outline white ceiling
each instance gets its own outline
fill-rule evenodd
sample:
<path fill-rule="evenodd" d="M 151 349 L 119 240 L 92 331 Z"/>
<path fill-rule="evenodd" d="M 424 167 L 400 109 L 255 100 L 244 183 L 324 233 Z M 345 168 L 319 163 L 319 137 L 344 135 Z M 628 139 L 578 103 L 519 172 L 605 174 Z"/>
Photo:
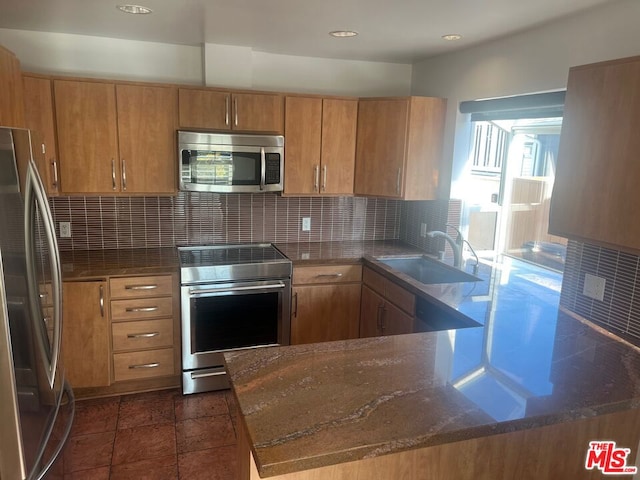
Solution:
<path fill-rule="evenodd" d="M 69 33 L 187 45 L 207 43 L 250 47 L 257 51 L 305 56 L 404 63 L 476 44 L 545 23 L 598 5 L 618 0 L 290 0 L 134 0 L 130 2 L 147 6 L 155 11 L 150 15 L 133 15 L 121 13 L 115 6 L 128 0 L 0 0 L 0 28 Z M 340 29 L 356 30 L 361 34 L 353 38 L 335 38 L 328 36 L 329 31 Z M 441 35 L 460 32 L 465 38 L 457 42 L 444 42 Z"/>

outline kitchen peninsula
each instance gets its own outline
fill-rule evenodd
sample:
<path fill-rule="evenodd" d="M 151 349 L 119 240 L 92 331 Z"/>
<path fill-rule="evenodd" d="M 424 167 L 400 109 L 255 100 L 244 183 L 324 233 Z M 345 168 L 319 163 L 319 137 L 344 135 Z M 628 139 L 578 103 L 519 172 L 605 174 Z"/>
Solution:
<path fill-rule="evenodd" d="M 507 259 L 480 273 L 488 285 L 456 284 L 423 286 L 400 274 L 395 279 L 409 289 L 476 320 L 482 327 L 228 353 L 225 357 L 241 414 L 239 448 L 240 478 L 323 479 L 381 479 L 418 478 L 450 479 L 601 478 L 600 471 L 585 471 L 584 464 L 590 440 L 615 440 L 620 447 L 631 448 L 635 456 L 640 438 L 640 350 L 561 311 L 546 309 L 541 279 L 531 275 L 519 262 Z M 396 275 L 373 257 L 365 257 L 364 265 L 384 275 Z M 513 286 L 517 278 L 531 283 L 528 296 Z M 627 465 L 637 464 L 637 459 L 629 457 Z"/>

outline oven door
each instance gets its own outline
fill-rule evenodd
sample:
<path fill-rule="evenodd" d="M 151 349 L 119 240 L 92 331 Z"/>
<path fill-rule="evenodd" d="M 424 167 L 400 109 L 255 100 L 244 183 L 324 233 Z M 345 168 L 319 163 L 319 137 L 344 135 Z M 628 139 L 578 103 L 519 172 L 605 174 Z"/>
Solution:
<path fill-rule="evenodd" d="M 288 345 L 290 340 L 290 295 L 291 287 L 289 279 L 186 286 L 181 286 L 182 334 L 182 363 L 183 371 L 220 366 L 224 363 L 222 354 L 224 351 L 263 346 Z"/>

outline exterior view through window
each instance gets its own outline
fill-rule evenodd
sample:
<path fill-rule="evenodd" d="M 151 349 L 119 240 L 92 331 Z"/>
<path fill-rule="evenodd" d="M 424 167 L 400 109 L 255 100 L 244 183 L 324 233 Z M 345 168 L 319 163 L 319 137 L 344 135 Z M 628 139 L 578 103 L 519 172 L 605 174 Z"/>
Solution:
<path fill-rule="evenodd" d="M 469 241 L 481 256 L 504 254 L 520 258 L 557 271 L 563 271 L 566 247 L 566 239 L 548 234 L 549 209 L 555 173 L 562 118 L 477 121 L 472 122 L 470 155 L 465 181 L 464 215 L 468 224 Z"/>

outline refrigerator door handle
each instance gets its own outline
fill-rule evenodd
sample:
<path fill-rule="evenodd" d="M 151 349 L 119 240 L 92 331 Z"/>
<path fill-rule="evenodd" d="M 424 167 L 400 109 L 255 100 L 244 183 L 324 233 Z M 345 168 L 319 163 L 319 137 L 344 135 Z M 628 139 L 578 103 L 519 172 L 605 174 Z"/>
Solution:
<path fill-rule="evenodd" d="M 27 279 L 30 292 L 30 303 L 32 318 L 35 324 L 35 330 L 44 358 L 50 358 L 50 364 L 45 366 L 48 380 L 52 389 L 55 385 L 61 372 L 59 366 L 62 338 L 62 286 L 61 271 L 54 225 L 45 190 L 33 159 L 31 159 L 27 168 L 25 191 L 25 233 L 27 273 Z M 39 303 L 39 291 L 36 279 L 35 252 L 35 234 L 36 205 L 38 208 L 41 216 L 50 255 L 49 260 L 51 272 L 51 281 L 53 300 L 53 338 L 51 349 L 47 348 L 48 338 L 41 325 L 36 324 L 42 321 L 42 309 Z M 50 349 L 52 353 L 47 353 Z"/>

